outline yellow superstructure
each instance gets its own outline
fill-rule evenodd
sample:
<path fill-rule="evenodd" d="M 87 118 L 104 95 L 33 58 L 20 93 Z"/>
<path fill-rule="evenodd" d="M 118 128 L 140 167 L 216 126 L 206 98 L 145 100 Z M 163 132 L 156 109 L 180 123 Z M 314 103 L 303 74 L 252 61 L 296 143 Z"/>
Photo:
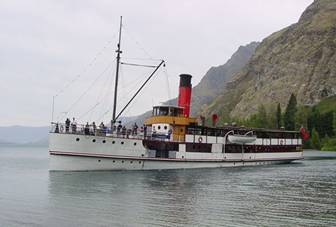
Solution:
<path fill-rule="evenodd" d="M 196 124 L 197 120 L 193 117 L 187 117 L 183 116 L 182 111 L 183 113 L 183 108 L 174 106 L 154 106 L 153 109 L 152 116 L 145 119 L 144 124 L 151 127 L 153 135 L 166 135 L 171 134 L 174 141 L 184 141 L 186 126 L 193 124 Z"/>

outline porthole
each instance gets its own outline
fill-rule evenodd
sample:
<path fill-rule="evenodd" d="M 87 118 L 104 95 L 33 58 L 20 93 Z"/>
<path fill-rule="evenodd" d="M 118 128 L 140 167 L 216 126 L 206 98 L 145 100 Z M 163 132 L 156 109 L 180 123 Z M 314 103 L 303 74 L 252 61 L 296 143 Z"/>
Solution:
<path fill-rule="evenodd" d="M 122 163 L 124 163 L 124 160 L 122 160 Z"/>
<path fill-rule="evenodd" d="M 167 128 L 167 126 L 164 126 L 165 131 Z"/>
<path fill-rule="evenodd" d="M 113 160 L 113 163 L 115 163 L 115 160 Z"/>
<path fill-rule="evenodd" d="M 93 138 L 92 142 L 96 142 L 95 138 L 94 140 Z"/>
<path fill-rule="evenodd" d="M 139 164 L 141 164 L 141 161 L 139 161 Z"/>
<path fill-rule="evenodd" d="M 104 143 L 106 143 L 106 140 L 101 141 Z"/>
<path fill-rule="evenodd" d="M 134 146 L 138 145 L 136 144 L 138 143 L 134 142 Z"/>
<path fill-rule="evenodd" d="M 185 156 L 182 156 L 182 160 L 184 157 Z"/>
<path fill-rule="evenodd" d="M 134 161 L 130 161 L 131 165 L 133 162 Z"/>
<path fill-rule="evenodd" d="M 81 139 L 77 138 L 76 137 L 76 141 L 79 141 Z"/>
<path fill-rule="evenodd" d="M 115 144 L 115 141 L 112 141 L 112 144 Z"/>
<path fill-rule="evenodd" d="M 142 157 L 144 157 L 144 154 L 141 154 Z"/>
<path fill-rule="evenodd" d="M 158 130 L 162 129 L 161 128 L 161 126 L 158 126 Z"/>
<path fill-rule="evenodd" d="M 123 140 L 121 143 L 122 144 L 124 144 Z"/>
<path fill-rule="evenodd" d="M 101 160 L 98 160 L 98 162 L 101 162 Z"/>

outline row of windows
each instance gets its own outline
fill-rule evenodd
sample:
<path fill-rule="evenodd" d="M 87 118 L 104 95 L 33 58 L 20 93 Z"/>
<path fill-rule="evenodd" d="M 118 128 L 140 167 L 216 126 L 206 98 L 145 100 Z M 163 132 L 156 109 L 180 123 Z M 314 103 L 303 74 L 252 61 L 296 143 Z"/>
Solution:
<path fill-rule="evenodd" d="M 79 140 L 80 142 L 80 138 L 76 138 L 77 143 Z M 96 139 L 93 139 L 92 142 L 95 143 L 96 141 Z M 102 143 L 106 143 L 106 140 L 102 140 Z M 119 143 L 123 145 L 124 143 L 124 141 L 122 141 Z M 134 142 L 133 145 L 136 146 L 137 144 L 138 143 Z M 112 144 L 115 144 L 115 141 L 112 141 Z"/>

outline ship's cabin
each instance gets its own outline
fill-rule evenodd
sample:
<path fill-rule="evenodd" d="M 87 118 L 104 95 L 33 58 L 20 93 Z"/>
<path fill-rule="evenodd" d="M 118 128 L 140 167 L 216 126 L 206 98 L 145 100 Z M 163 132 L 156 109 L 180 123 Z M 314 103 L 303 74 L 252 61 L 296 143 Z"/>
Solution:
<path fill-rule="evenodd" d="M 153 107 L 152 116 L 173 116 L 177 117 L 179 116 L 183 116 L 183 109 L 182 107 L 174 106 L 170 106 L 166 105 L 168 106 L 155 106 Z"/>
<path fill-rule="evenodd" d="M 152 137 L 157 138 L 161 138 L 173 140 L 183 141 L 185 133 L 185 126 L 192 124 L 196 124 L 196 118 L 188 117 L 184 116 L 183 111 L 183 107 L 176 106 L 170 105 L 162 105 L 160 106 L 154 106 L 153 109 L 152 114 L 149 118 L 145 119 L 145 125 L 151 128 L 151 133 Z"/>

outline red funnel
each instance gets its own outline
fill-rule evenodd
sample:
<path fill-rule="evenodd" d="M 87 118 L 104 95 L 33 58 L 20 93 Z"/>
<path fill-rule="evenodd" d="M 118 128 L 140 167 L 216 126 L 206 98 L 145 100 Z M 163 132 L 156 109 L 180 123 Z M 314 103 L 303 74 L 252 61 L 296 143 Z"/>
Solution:
<path fill-rule="evenodd" d="M 190 111 L 191 93 L 192 88 L 191 81 L 192 76 L 188 74 L 181 74 L 180 77 L 179 93 L 178 100 L 178 105 L 179 107 L 183 107 L 183 114 L 185 117 L 189 117 Z"/>

